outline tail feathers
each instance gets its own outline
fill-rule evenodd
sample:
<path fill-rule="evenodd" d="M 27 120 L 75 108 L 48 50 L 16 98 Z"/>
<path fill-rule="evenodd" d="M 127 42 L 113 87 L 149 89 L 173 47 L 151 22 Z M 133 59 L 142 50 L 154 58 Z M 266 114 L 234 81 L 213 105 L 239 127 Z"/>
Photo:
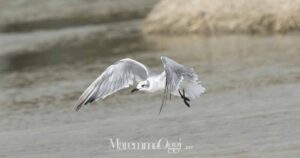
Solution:
<path fill-rule="evenodd" d="M 195 99 L 199 97 L 201 97 L 199 96 L 205 92 L 205 89 L 201 84 L 197 83 L 188 83 L 190 84 L 186 84 L 184 87 L 184 88 L 186 92 L 186 96 L 191 99 Z"/>

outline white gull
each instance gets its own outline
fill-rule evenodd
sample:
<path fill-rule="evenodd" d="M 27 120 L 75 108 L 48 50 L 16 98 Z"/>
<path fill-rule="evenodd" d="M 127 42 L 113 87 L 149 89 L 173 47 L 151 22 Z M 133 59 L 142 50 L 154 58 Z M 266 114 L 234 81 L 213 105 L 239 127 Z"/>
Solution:
<path fill-rule="evenodd" d="M 168 57 L 162 56 L 161 59 L 165 70 L 160 73 L 158 73 L 155 71 L 148 68 L 143 64 L 135 60 L 129 58 L 123 59 L 108 67 L 82 94 L 75 105 L 74 109 L 78 111 L 82 106 L 100 99 L 104 99 L 108 96 L 122 89 L 127 88 L 137 83 L 137 86 L 131 92 L 139 91 L 150 92 L 164 91 L 164 94 L 162 102 L 159 113 L 161 112 L 162 108 L 166 103 L 167 99 L 171 99 L 171 95 L 180 96 L 185 104 L 190 108 L 190 101 L 199 97 L 206 89 L 201 85 L 197 75 L 192 68 L 187 67 L 176 62 Z"/>

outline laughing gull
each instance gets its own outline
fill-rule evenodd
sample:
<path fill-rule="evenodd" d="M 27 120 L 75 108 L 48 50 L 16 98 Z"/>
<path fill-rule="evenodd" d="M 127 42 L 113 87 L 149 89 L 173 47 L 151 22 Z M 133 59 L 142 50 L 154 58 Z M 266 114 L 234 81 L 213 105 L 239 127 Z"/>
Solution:
<path fill-rule="evenodd" d="M 75 105 L 74 109 L 78 111 L 82 106 L 100 99 L 104 99 L 108 96 L 122 89 L 127 88 L 137 82 L 137 86 L 130 92 L 132 93 L 138 91 L 150 92 L 163 91 L 164 93 L 162 102 L 159 113 L 160 113 L 163 107 L 166 103 L 167 99 L 171 99 L 171 95 L 178 96 L 182 99 L 186 106 L 190 107 L 190 103 L 191 99 L 195 99 L 199 97 L 206 89 L 201 85 L 199 80 L 193 69 L 180 64 L 173 60 L 167 57 L 163 56 L 161 58 L 164 67 L 164 71 L 160 73 L 157 72 L 148 68 L 143 64 L 135 60 L 129 58 L 123 59 L 106 68 L 104 72 L 86 89 L 80 97 Z"/>

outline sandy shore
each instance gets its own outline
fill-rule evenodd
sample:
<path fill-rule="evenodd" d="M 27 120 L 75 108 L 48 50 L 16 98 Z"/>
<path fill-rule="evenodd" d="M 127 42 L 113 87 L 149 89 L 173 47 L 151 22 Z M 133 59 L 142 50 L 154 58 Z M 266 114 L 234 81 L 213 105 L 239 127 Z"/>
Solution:
<path fill-rule="evenodd" d="M 290 31 L 299 30 L 300 28 L 300 0 L 218 0 L 161 0 L 153 9 L 146 19 L 143 29 L 145 34 L 196 34 L 204 35 L 219 34 L 243 33 L 254 34 L 286 33 Z"/>

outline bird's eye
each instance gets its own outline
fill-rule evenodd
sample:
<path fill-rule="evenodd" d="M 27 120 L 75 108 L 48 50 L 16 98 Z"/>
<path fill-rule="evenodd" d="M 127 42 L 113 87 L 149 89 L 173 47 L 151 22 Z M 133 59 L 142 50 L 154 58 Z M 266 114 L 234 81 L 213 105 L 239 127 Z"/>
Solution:
<path fill-rule="evenodd" d="M 145 85 L 140 86 L 143 87 L 145 87 Z"/>

